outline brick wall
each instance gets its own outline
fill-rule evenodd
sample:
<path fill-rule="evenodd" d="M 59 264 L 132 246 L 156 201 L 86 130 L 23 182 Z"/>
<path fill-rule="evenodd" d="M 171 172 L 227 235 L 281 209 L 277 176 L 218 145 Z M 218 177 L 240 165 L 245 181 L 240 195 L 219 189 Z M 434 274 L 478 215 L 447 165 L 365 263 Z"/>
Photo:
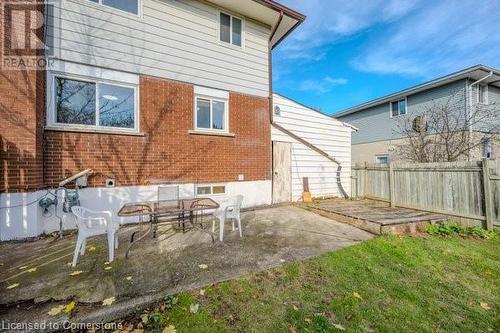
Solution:
<path fill-rule="evenodd" d="M 203 136 L 188 134 L 193 127 L 193 110 L 194 90 L 192 85 L 146 77 L 142 77 L 140 83 L 140 129 L 144 136 L 134 136 L 102 134 L 46 131 L 44 152 L 45 184 L 53 186 L 63 178 L 83 169 L 92 168 L 97 174 L 90 179 L 91 185 L 103 187 L 105 178 L 115 178 L 118 186 L 143 184 L 147 179 L 159 179 L 175 182 L 215 182 L 238 181 L 238 175 L 243 174 L 246 180 L 263 180 L 270 179 L 270 132 L 268 99 L 231 93 L 229 103 L 229 131 L 235 134 L 235 138 L 229 137 Z"/>
<path fill-rule="evenodd" d="M 45 107 L 45 71 L 25 69 L 18 67 L 15 71 L 12 67 L 8 68 L 2 63 L 0 67 L 0 192 L 19 192 L 36 190 L 43 187 L 43 139 L 42 141 Z M 0 37 L 5 38 L 0 51 L 2 62 L 5 55 L 16 56 L 24 56 L 33 52 L 22 49 L 11 50 L 8 46 L 11 33 L 11 26 L 20 26 L 14 22 L 10 23 L 9 16 L 4 17 L 3 9 L 0 5 L 0 15 L 3 19 L 0 25 Z M 16 2 L 28 3 L 17 8 L 36 8 L 43 12 L 43 6 L 39 5 L 34 7 L 29 5 L 32 0 Z M 39 38 L 43 35 L 43 28 L 36 31 Z M 42 55 L 44 51 L 38 50 L 35 54 Z"/>

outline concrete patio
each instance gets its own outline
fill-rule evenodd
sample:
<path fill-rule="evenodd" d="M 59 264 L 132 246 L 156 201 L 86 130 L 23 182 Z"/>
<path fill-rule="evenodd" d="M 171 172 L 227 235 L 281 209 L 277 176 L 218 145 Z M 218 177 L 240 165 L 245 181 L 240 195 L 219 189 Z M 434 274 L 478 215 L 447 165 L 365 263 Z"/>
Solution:
<path fill-rule="evenodd" d="M 242 216 L 244 238 L 240 239 L 236 232 L 231 231 L 230 223 L 226 223 L 225 242 L 213 244 L 209 235 L 201 231 L 193 230 L 186 233 L 178 232 L 169 226 L 160 226 L 157 239 L 147 238 L 131 251 L 129 259 L 125 259 L 124 255 L 131 233 L 137 230 L 139 226 L 122 227 L 119 238 L 120 244 L 114 263 L 107 264 L 105 238 L 96 238 L 88 242 L 86 254 L 80 258 L 76 269 L 70 266 L 76 236 L 67 236 L 61 240 L 46 239 L 27 243 L 9 243 L 0 245 L 0 321 L 13 322 L 61 322 L 67 320 L 74 322 L 90 321 L 107 322 L 126 316 L 174 293 L 204 286 L 289 262 L 303 259 L 352 245 L 373 238 L 371 234 L 351 226 L 337 222 L 297 207 L 285 206 L 245 212 Z M 52 316 L 46 314 L 54 307 L 75 300 L 76 306 L 73 311 Z M 114 297 L 113 305 L 103 306 L 102 301 Z"/>

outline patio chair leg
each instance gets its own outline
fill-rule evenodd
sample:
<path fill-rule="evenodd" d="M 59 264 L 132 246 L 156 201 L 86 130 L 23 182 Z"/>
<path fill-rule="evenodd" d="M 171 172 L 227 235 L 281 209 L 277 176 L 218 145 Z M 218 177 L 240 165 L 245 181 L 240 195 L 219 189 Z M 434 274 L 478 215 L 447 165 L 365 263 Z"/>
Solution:
<path fill-rule="evenodd" d="M 235 231 L 235 227 L 234 218 L 231 218 L 232 226 L 232 231 Z"/>
<path fill-rule="evenodd" d="M 72 264 L 72 267 L 76 267 L 78 257 L 82 244 L 84 240 L 79 237 L 78 236 L 75 248 L 74 253 Z"/>
<path fill-rule="evenodd" d="M 108 262 L 113 262 L 114 256 L 114 241 L 115 237 L 114 233 L 109 233 L 107 238 L 108 240 L 108 254 L 109 252 L 108 258 Z"/>
<path fill-rule="evenodd" d="M 219 225 L 219 239 L 222 243 L 223 242 L 223 238 L 224 226 L 225 218 L 222 218 L 218 220 L 220 221 Z"/>
<path fill-rule="evenodd" d="M 115 238 L 114 245 L 115 249 L 118 249 L 118 232 L 115 233 Z"/>
<path fill-rule="evenodd" d="M 241 220 L 239 216 L 237 219 L 239 234 L 240 238 L 242 238 L 242 233 Z"/>
<path fill-rule="evenodd" d="M 82 255 L 82 257 L 85 253 L 86 247 L 86 243 L 87 241 L 88 240 L 84 239 L 81 245 L 80 255 Z"/>

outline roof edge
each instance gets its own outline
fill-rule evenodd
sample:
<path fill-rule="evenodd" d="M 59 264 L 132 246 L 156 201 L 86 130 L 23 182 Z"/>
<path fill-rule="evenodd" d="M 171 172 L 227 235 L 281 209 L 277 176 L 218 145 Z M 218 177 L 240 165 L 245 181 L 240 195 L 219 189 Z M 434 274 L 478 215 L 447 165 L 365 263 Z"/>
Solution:
<path fill-rule="evenodd" d="M 434 85 L 438 85 L 436 87 L 446 84 L 450 80 L 457 78 L 461 75 L 477 70 L 483 70 L 486 72 L 492 72 L 496 74 L 496 75 L 500 75 L 500 70 L 484 65 L 478 64 L 438 78 L 416 85 L 412 87 L 401 90 L 394 93 L 377 98 L 349 108 L 345 109 L 333 114 L 332 117 L 340 117 L 362 111 L 367 108 L 376 106 L 384 103 L 391 99 L 396 97 L 400 95 L 407 95 L 418 92 L 420 90 L 425 90 L 426 87 Z"/>
<path fill-rule="evenodd" d="M 281 11 L 285 14 L 301 22 L 305 20 L 306 16 L 290 8 L 275 1 L 271 0 L 252 0 L 254 1 L 269 8 L 273 9 L 279 12 L 281 12 Z"/>

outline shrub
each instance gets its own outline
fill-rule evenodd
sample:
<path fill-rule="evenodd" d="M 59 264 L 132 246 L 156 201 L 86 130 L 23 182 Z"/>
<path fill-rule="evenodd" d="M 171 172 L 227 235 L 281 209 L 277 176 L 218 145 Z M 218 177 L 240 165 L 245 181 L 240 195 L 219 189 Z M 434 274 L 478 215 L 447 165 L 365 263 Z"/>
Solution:
<path fill-rule="evenodd" d="M 488 231 L 482 228 L 481 226 L 467 227 L 462 226 L 456 223 L 444 223 L 442 224 L 431 224 L 426 227 L 426 232 L 431 235 L 440 236 L 460 236 L 464 237 L 468 236 L 473 237 L 484 239 L 489 239 L 497 236 L 498 233 L 494 231 Z"/>

